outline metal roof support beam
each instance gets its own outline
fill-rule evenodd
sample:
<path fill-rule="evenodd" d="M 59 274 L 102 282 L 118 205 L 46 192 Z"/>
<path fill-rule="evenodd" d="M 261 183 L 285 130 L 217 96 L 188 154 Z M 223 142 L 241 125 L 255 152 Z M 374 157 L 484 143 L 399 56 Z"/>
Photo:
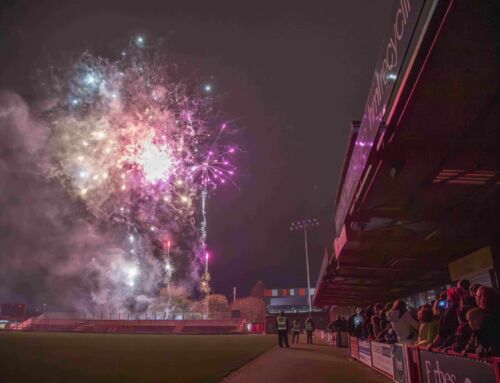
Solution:
<path fill-rule="evenodd" d="M 340 268 L 349 268 L 368 271 L 392 272 L 405 272 L 414 271 L 414 269 L 407 269 L 397 268 L 385 267 L 365 266 L 361 266 L 350 264 L 339 264 Z"/>

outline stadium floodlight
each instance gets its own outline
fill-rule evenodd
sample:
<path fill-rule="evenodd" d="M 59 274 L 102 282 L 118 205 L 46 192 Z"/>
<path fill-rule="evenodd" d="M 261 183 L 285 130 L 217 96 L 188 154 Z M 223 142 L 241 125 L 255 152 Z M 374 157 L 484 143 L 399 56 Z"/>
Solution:
<path fill-rule="evenodd" d="M 313 312 L 312 311 L 311 295 L 310 280 L 310 273 L 308 252 L 308 248 L 307 229 L 319 226 L 319 221 L 315 218 L 311 218 L 307 219 L 304 219 L 290 223 L 290 231 L 303 231 L 304 233 L 305 252 L 306 262 L 307 284 L 308 289 L 307 293 L 308 297 L 309 313 Z"/>

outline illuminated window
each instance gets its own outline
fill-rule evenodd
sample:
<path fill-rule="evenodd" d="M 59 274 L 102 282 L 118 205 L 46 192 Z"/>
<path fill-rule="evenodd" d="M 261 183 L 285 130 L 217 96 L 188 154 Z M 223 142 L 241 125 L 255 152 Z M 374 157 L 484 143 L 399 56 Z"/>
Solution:
<path fill-rule="evenodd" d="M 289 294 L 290 296 L 294 296 L 295 294 L 295 289 L 291 288 L 293 289 L 289 289 Z"/>
<path fill-rule="evenodd" d="M 278 289 L 272 289 L 272 295 L 273 297 L 278 296 Z"/>

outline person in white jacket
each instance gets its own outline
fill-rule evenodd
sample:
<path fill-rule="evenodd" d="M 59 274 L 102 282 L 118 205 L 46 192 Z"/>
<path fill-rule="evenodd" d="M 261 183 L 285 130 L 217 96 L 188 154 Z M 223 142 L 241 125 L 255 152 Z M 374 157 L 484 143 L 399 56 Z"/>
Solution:
<path fill-rule="evenodd" d="M 402 300 L 398 300 L 394 302 L 392 310 L 387 314 L 387 318 L 390 322 L 398 338 L 398 342 L 404 344 L 413 344 L 417 337 L 419 327 L 419 323 L 412 316 L 407 310 L 406 303 Z"/>

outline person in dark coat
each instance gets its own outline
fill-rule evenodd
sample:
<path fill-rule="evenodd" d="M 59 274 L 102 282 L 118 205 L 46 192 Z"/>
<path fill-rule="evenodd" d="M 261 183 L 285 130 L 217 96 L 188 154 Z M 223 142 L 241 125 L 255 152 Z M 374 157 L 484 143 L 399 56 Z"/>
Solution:
<path fill-rule="evenodd" d="M 371 305 L 366 308 L 366 309 L 364 313 L 363 326 L 362 334 L 362 338 L 367 339 L 374 339 L 374 334 L 372 322 L 372 318 L 374 315 L 374 307 L 375 306 Z"/>
<path fill-rule="evenodd" d="M 357 308 L 355 313 L 350 316 L 348 320 L 347 329 L 349 335 L 357 338 L 361 338 L 363 329 L 363 323 L 364 313 L 362 309 L 361 308 Z"/>
<path fill-rule="evenodd" d="M 467 312 L 472 309 L 476 307 L 476 302 L 474 298 L 469 295 L 466 295 L 462 297 L 458 314 L 459 325 L 454 336 L 451 337 L 449 341 L 444 341 L 444 346 L 450 345 L 448 348 L 455 352 L 462 352 L 466 346 L 470 339 L 472 335 L 472 330 L 468 322 L 467 317 Z"/>
<path fill-rule="evenodd" d="M 481 343 L 484 347 L 483 355 L 499 357 L 500 355 L 500 293 L 494 288 L 486 286 L 481 286 L 477 292 L 476 298 L 478 306 L 484 311 L 484 319 L 479 332 Z"/>
<path fill-rule="evenodd" d="M 384 305 L 380 303 L 376 303 L 374 306 L 375 314 L 371 319 L 372 323 L 372 327 L 373 331 L 374 339 L 377 339 L 381 331 L 383 331 L 387 326 L 388 322 L 386 318 L 385 310 L 384 309 Z"/>
<path fill-rule="evenodd" d="M 485 349 L 482 343 L 481 338 L 481 328 L 484 321 L 484 311 L 480 308 L 473 308 L 468 311 L 466 315 L 467 320 L 471 329 L 471 334 L 470 338 L 468 342 L 464 348 L 463 353 L 470 353 L 477 354 L 483 356 L 485 353 Z"/>

